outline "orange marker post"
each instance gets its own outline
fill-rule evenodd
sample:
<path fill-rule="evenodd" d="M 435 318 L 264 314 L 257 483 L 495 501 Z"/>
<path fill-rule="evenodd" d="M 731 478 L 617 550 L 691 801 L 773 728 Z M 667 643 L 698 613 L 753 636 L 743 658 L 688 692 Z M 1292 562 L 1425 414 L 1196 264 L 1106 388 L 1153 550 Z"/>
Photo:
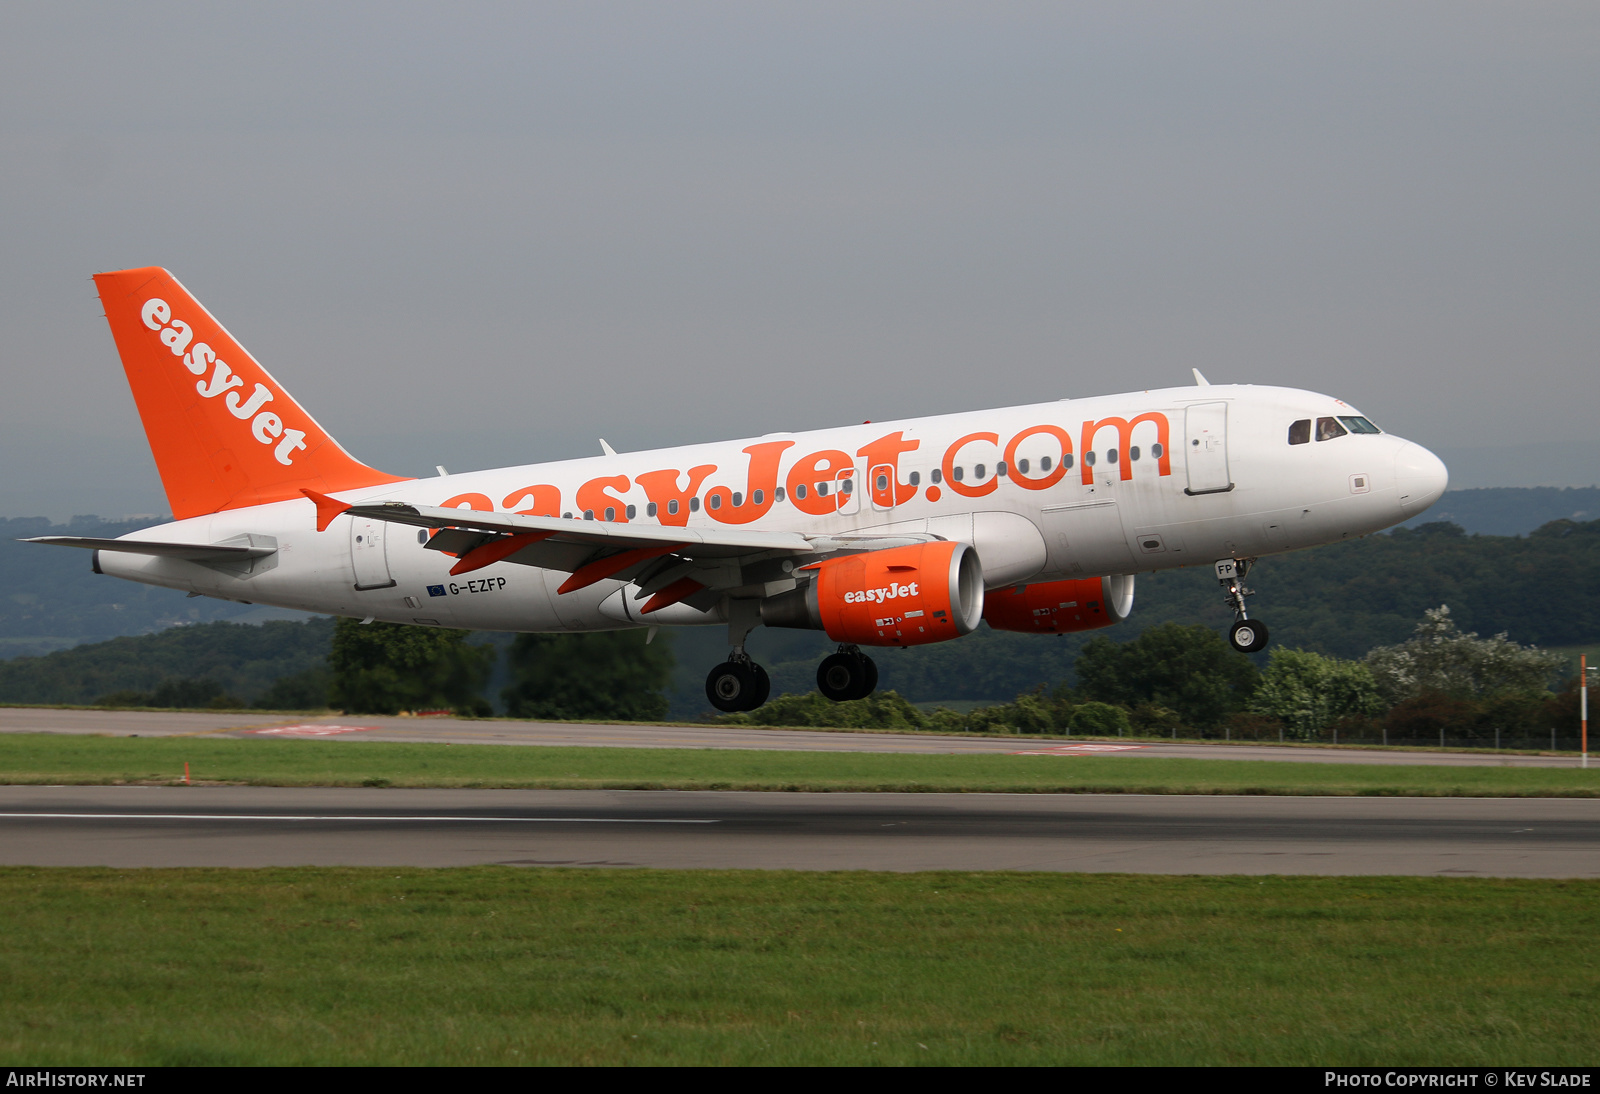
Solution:
<path fill-rule="evenodd" d="M 191 785 L 189 764 L 186 760 L 184 764 L 185 770 L 185 785 Z"/>

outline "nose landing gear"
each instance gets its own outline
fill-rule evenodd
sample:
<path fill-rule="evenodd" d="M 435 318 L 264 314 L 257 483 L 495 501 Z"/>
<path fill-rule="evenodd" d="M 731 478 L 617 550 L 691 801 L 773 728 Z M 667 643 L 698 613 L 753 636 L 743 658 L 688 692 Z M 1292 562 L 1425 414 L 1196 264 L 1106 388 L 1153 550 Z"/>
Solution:
<path fill-rule="evenodd" d="M 864 698 L 875 690 L 878 680 L 878 672 L 875 662 L 854 645 L 841 645 L 836 653 L 830 655 L 820 663 L 817 674 L 818 690 L 828 699 L 839 702 Z"/>
<path fill-rule="evenodd" d="M 1236 618 L 1229 631 L 1229 643 L 1238 651 L 1244 653 L 1256 653 L 1267 646 L 1269 638 L 1268 629 L 1263 622 L 1249 619 L 1244 599 L 1254 595 L 1254 591 L 1244 586 L 1243 581 L 1251 566 L 1256 562 L 1256 558 L 1236 559 L 1219 559 L 1215 564 L 1215 572 L 1224 592 L 1225 603 L 1234 611 Z"/>

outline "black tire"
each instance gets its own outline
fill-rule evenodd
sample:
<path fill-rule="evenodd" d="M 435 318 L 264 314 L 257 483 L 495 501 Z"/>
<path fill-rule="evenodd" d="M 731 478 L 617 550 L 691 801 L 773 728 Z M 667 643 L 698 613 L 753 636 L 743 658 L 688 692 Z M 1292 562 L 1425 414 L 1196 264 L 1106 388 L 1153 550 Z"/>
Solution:
<path fill-rule="evenodd" d="M 770 696 L 771 684 L 770 678 L 766 670 L 761 666 L 752 662 L 750 666 L 755 676 L 756 685 L 752 697 L 752 701 L 746 710 L 754 710 L 765 704 Z"/>
<path fill-rule="evenodd" d="M 706 696 L 712 706 L 721 711 L 730 713 L 753 709 L 760 703 L 757 697 L 759 693 L 758 678 L 750 665 L 737 662 L 724 662 L 711 670 L 706 679 Z"/>
<path fill-rule="evenodd" d="M 863 682 L 864 671 L 861 664 L 862 658 L 845 653 L 835 653 L 825 658 L 820 664 L 817 673 L 817 686 L 822 695 L 835 702 L 848 701 L 859 697 L 857 691 Z"/>
<path fill-rule="evenodd" d="M 874 660 L 865 654 L 857 654 L 862 667 L 862 679 L 858 693 L 852 697 L 860 700 L 872 694 L 876 689 L 879 677 L 878 670 Z"/>
<path fill-rule="evenodd" d="M 1233 624 L 1229 632 L 1229 642 L 1238 651 L 1244 653 L 1256 653 L 1265 648 L 1270 640 L 1267 626 L 1258 620 L 1240 620 Z"/>

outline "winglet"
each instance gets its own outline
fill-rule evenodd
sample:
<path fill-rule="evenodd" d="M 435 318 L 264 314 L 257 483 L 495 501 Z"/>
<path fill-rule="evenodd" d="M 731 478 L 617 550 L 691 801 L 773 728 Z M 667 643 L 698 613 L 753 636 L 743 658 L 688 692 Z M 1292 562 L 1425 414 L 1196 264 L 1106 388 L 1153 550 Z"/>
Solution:
<path fill-rule="evenodd" d="M 315 503 L 317 514 L 316 531 L 325 531 L 333 519 L 350 509 L 352 505 L 309 489 L 302 488 L 300 492 Z"/>
<path fill-rule="evenodd" d="M 1202 373 L 1196 368 L 1192 368 L 1192 372 L 1195 380 L 1196 386 L 1211 386 L 1210 383 Z"/>

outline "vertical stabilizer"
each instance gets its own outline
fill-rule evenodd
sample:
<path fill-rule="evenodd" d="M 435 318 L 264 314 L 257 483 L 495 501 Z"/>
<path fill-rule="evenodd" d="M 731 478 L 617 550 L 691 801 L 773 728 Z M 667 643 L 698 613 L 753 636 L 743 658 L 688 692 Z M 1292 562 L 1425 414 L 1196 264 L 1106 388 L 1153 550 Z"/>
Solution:
<path fill-rule="evenodd" d="M 369 467 L 352 458 L 165 269 L 153 267 L 97 274 L 94 278 L 174 516 L 180 519 L 228 509 L 303 497 L 302 488 L 328 493 L 404 480 Z"/>

